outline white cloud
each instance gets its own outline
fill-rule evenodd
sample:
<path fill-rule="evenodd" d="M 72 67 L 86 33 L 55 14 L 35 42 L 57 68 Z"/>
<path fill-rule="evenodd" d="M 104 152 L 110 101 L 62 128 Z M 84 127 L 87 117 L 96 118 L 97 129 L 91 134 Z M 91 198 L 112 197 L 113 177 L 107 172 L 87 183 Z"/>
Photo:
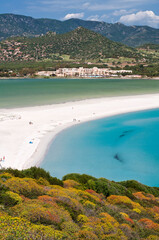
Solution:
<path fill-rule="evenodd" d="M 88 8 L 89 2 L 86 2 L 86 0 L 33 0 L 35 1 L 30 1 L 27 3 L 28 7 L 27 7 L 30 11 L 43 12 L 62 12 L 75 11 L 72 9 L 80 9 L 81 11 Z"/>
<path fill-rule="evenodd" d="M 87 9 L 90 5 L 90 3 L 88 2 L 86 2 L 82 5 L 84 9 Z"/>
<path fill-rule="evenodd" d="M 87 18 L 87 20 L 94 21 L 101 21 L 99 19 L 99 15 L 95 14 L 97 15 L 93 15 Z"/>
<path fill-rule="evenodd" d="M 67 20 L 73 18 L 83 18 L 84 17 L 84 13 L 69 13 L 71 14 L 67 14 L 63 19 L 63 20 Z"/>
<path fill-rule="evenodd" d="M 109 16 L 105 14 L 101 16 L 100 17 L 97 13 L 96 15 L 89 16 L 87 19 L 87 20 L 94 21 L 103 21 L 109 18 Z"/>
<path fill-rule="evenodd" d="M 157 27 L 155 28 L 159 27 L 159 16 L 155 15 L 156 14 L 152 11 L 140 11 L 136 13 L 123 16 L 121 16 L 119 21 L 125 24 L 132 25 L 147 25 L 153 27 Z"/>
<path fill-rule="evenodd" d="M 115 10 L 135 8 L 138 6 L 142 6 L 146 4 L 149 4 L 150 2 L 149 0 L 33 0 L 35 1 L 28 0 L 28 4 L 29 6 L 33 5 L 37 7 L 37 10 L 40 6 L 42 11 L 42 6 L 45 10 L 47 7 L 49 12 L 51 8 L 52 10 L 53 11 L 65 10 L 69 9 L 69 10 L 73 9 L 77 9 L 93 11 L 94 11 Z M 151 4 L 156 3 L 159 1 L 157 0 L 151 0 L 151 3 Z M 94 16 L 96 14 L 95 12 Z M 126 14 L 128 13 L 123 13 Z"/>
<path fill-rule="evenodd" d="M 117 10 L 113 12 L 113 15 L 116 16 L 120 16 L 129 14 L 135 11 L 135 9 L 128 10 L 122 9 L 121 10 Z"/>
<path fill-rule="evenodd" d="M 142 6 L 150 2 L 148 1 L 150 0 L 105 0 L 107 1 L 99 0 L 98 1 L 96 0 L 92 1 L 90 0 L 91 2 L 92 3 L 88 6 L 88 10 L 92 11 L 96 11 L 111 10 L 117 10 L 128 9 L 133 8 L 133 9 L 137 7 L 138 6 Z M 159 0 L 151 0 L 151 3 L 154 3 L 158 1 Z"/>

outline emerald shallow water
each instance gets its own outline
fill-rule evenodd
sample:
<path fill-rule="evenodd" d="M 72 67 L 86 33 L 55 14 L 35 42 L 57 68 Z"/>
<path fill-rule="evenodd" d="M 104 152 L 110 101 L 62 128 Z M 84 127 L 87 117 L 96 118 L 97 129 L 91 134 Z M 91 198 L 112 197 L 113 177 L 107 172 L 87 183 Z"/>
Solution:
<path fill-rule="evenodd" d="M 95 98 L 113 96 L 129 95 L 149 93 L 159 93 L 159 80 L 140 80 L 106 79 L 13 79 L 9 79 L 7 80 L 0 80 L 0 108 L 5 108 L 24 107 L 29 106 L 44 105 L 56 103 L 63 103 L 61 102 L 80 100 L 90 98 Z"/>

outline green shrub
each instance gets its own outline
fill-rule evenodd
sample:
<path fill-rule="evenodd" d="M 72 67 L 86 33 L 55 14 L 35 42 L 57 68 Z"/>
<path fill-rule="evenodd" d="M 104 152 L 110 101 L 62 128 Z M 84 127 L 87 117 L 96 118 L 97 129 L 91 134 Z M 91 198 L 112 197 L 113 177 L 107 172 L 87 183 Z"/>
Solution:
<path fill-rule="evenodd" d="M 22 203 L 22 198 L 19 196 L 20 195 L 11 191 L 7 191 L 1 195 L 2 203 L 6 206 L 13 206 L 17 204 Z"/>
<path fill-rule="evenodd" d="M 3 172 L 9 173 L 16 177 L 22 178 L 29 177 L 27 178 L 32 178 L 37 180 L 42 177 L 42 178 L 46 179 L 49 183 L 53 185 L 53 184 L 63 186 L 63 182 L 57 178 L 55 177 L 50 176 L 50 173 L 41 168 L 33 167 L 31 167 L 31 168 L 23 170 L 19 171 L 21 170 L 13 169 L 9 168 L 4 170 L 0 170 L 0 173 L 5 173 Z"/>

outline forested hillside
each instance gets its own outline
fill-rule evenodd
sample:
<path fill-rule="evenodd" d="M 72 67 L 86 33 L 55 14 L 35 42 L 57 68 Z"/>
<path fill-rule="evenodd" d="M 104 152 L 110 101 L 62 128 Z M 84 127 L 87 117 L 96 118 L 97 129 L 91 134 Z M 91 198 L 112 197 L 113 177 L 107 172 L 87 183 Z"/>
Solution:
<path fill-rule="evenodd" d="M 62 55 L 67 55 L 71 59 L 77 59 L 81 60 L 90 59 L 95 59 L 97 60 L 107 58 L 127 57 L 128 58 L 139 58 L 140 54 L 135 49 L 131 48 L 119 43 L 114 42 L 101 35 L 89 30 L 82 27 L 78 27 L 78 28 L 68 33 L 55 35 L 57 34 L 50 32 L 43 36 L 31 38 L 24 37 L 12 38 L 7 40 L 0 43 L 0 61 L 12 61 L 23 60 L 32 61 L 46 59 L 58 60 L 62 60 L 64 56 Z"/>

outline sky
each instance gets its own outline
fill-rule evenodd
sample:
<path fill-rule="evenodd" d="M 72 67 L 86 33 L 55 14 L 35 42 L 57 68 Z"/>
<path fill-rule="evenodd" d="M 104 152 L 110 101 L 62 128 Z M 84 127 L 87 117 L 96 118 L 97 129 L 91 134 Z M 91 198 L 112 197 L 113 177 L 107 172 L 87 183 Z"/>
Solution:
<path fill-rule="evenodd" d="M 159 0 L 0 0 L 0 14 L 5 13 L 11 13 L 24 15 L 29 16 L 36 18 L 48 18 L 62 20 L 66 20 L 72 18 L 79 18 L 85 20 L 89 20 L 102 21 L 112 23 L 120 22 L 126 25 L 147 25 L 155 28 L 159 28 Z"/>

